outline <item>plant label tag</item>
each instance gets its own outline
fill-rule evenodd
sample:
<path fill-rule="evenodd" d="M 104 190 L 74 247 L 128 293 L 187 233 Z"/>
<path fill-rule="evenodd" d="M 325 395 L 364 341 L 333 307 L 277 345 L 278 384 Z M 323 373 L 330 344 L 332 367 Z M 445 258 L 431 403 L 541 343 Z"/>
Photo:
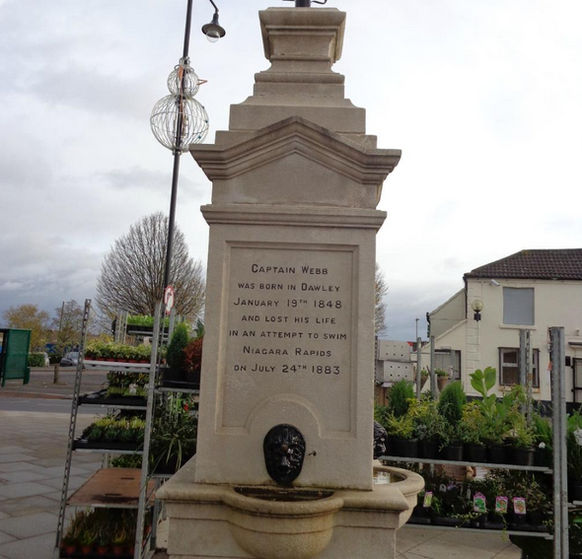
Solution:
<path fill-rule="evenodd" d="M 439 491 L 442 493 L 446 493 L 447 489 L 447 488 L 446 484 L 441 484 L 439 487 Z"/>
<path fill-rule="evenodd" d="M 526 513 L 526 502 L 525 498 L 519 497 L 515 497 L 512 499 L 513 503 L 514 513 L 516 514 L 525 515 Z"/>
<path fill-rule="evenodd" d="M 432 503 L 433 493 L 434 492 L 429 491 L 425 493 L 423 503 L 423 508 L 430 508 Z"/>
<path fill-rule="evenodd" d="M 496 497 L 495 508 L 495 512 L 499 514 L 506 514 L 508 509 L 508 497 L 506 496 L 498 496 Z"/>
<path fill-rule="evenodd" d="M 476 493 L 473 497 L 473 510 L 474 512 L 485 513 L 487 512 L 486 503 L 486 497 L 481 493 Z"/>

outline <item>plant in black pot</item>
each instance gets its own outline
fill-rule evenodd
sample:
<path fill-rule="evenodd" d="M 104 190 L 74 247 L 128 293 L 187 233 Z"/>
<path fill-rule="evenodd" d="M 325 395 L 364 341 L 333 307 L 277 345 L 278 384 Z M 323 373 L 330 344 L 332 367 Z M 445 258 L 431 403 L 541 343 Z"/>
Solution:
<path fill-rule="evenodd" d="M 461 420 L 459 423 L 459 435 L 464 447 L 463 453 L 465 460 L 477 463 L 482 463 L 486 462 L 486 449 L 485 442 L 488 434 L 486 421 L 483 416 L 478 402 L 473 401 L 466 404 L 463 408 Z"/>
<path fill-rule="evenodd" d="M 423 396 L 419 401 L 415 400 L 411 402 L 408 413 L 413 417 L 415 432 L 419 440 L 419 453 L 420 457 L 429 458 L 437 458 L 438 451 L 445 426 L 444 418 L 439 414 L 436 403 L 430 396 Z"/>
<path fill-rule="evenodd" d="M 441 393 L 438 403 L 438 410 L 444 420 L 445 429 L 442 438 L 442 444 L 443 452 L 440 453 L 444 459 L 459 461 L 463 459 L 463 444 L 460 435 L 459 423 L 462 417 L 463 409 L 467 401 L 462 385 L 460 381 L 456 381 L 447 385 Z"/>
<path fill-rule="evenodd" d="M 156 473 L 174 473 L 195 454 L 196 448 L 198 415 L 195 410 L 193 401 L 189 398 L 183 398 L 179 393 L 169 395 L 161 395 L 157 403 L 154 424 L 152 431 L 151 446 L 151 462 Z"/>
<path fill-rule="evenodd" d="M 532 466 L 534 462 L 534 454 L 535 454 L 533 430 L 527 426 L 525 417 L 521 416 L 514 424 L 506 440 L 506 442 L 510 450 L 510 462 L 517 465 Z"/>
<path fill-rule="evenodd" d="M 168 369 L 164 371 L 164 383 L 169 385 L 185 383 L 187 382 L 185 367 L 185 361 L 186 357 L 184 351 L 190 340 L 188 330 L 188 326 L 184 323 L 178 323 L 175 328 L 167 349 L 166 358 Z"/>
<path fill-rule="evenodd" d="M 391 414 L 387 416 L 385 427 L 390 437 L 387 451 L 390 456 L 399 456 L 413 458 L 418 457 L 418 439 L 415 435 L 414 422 L 413 417 L 408 413 L 399 417 L 397 417 Z"/>
<path fill-rule="evenodd" d="M 536 449 L 534 457 L 534 466 L 552 466 L 552 448 L 553 438 L 551 421 L 547 418 L 543 417 L 538 413 L 534 413 L 533 418 L 533 427 Z"/>
<path fill-rule="evenodd" d="M 394 417 L 398 418 L 407 414 L 409 408 L 415 397 L 414 387 L 411 382 L 404 380 L 400 380 L 394 384 L 390 390 L 389 399 L 387 409 L 388 413 L 393 415 Z"/>
<path fill-rule="evenodd" d="M 568 485 L 569 501 L 582 501 L 582 415 L 577 409 L 567 418 L 567 457 Z"/>

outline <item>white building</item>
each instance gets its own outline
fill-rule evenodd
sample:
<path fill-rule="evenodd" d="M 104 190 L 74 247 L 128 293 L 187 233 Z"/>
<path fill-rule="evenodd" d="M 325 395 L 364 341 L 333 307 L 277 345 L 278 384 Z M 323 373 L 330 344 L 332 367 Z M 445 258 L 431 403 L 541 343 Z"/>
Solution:
<path fill-rule="evenodd" d="M 530 330 L 534 384 L 534 398 L 542 400 L 550 400 L 548 337 L 548 328 L 552 326 L 564 326 L 566 339 L 566 377 L 567 400 L 571 402 L 582 402 L 582 249 L 561 249 L 557 250 L 525 250 L 478 268 L 464 275 L 464 288 L 428 315 L 431 336 L 435 336 L 435 351 L 442 363 L 435 365 L 444 368 L 442 360 L 448 360 L 455 369 L 455 376 L 461 379 L 468 394 L 474 394 L 468 375 L 476 370 L 491 366 L 497 368 L 498 378 L 497 389 L 499 395 L 503 388 L 519 382 L 520 330 Z M 477 314 L 474 309 L 482 305 L 482 310 Z"/>

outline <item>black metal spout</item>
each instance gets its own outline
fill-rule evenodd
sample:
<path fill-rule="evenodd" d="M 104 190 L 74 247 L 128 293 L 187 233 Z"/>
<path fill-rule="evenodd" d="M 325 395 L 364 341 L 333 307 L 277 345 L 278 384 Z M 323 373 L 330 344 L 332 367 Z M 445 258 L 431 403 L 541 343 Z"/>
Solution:
<path fill-rule="evenodd" d="M 320 5 L 326 4 L 327 0 L 284 0 L 287 1 L 295 1 L 295 7 L 302 8 L 310 8 L 312 3 L 322 4 Z"/>

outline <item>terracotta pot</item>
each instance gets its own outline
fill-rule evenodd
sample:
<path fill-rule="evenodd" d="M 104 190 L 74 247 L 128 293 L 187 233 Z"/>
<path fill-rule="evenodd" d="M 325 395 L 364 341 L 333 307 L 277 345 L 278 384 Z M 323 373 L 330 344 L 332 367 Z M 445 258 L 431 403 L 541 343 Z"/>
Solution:
<path fill-rule="evenodd" d="M 91 555 L 93 552 L 93 545 L 81 545 L 80 549 L 82 554 L 86 556 Z"/>
<path fill-rule="evenodd" d="M 64 553 L 64 557 L 72 557 L 77 551 L 77 545 L 75 544 L 65 544 L 61 543 L 61 549 Z"/>
<path fill-rule="evenodd" d="M 105 545 L 100 545 L 102 546 L 98 546 L 96 551 L 98 556 L 103 556 L 108 555 L 109 551 L 109 546 Z"/>
<path fill-rule="evenodd" d="M 124 553 L 125 548 L 124 547 L 123 545 L 113 545 L 112 548 L 112 554 L 117 557 L 121 557 Z"/>

